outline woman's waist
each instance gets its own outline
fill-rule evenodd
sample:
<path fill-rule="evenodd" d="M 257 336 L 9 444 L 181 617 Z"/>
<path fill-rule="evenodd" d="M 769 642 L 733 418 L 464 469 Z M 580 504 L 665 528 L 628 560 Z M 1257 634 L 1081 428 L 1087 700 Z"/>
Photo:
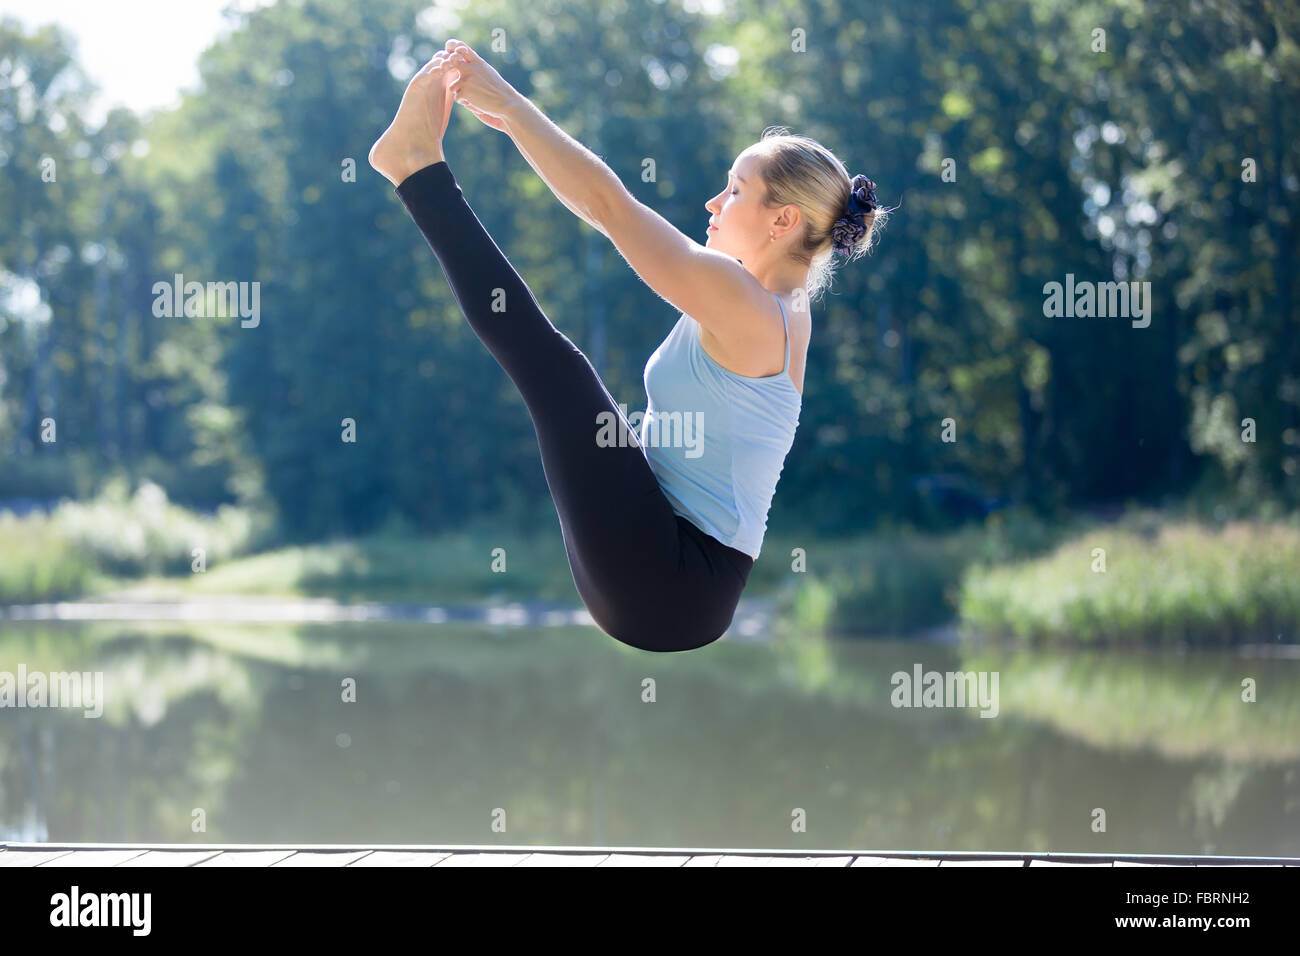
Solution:
<path fill-rule="evenodd" d="M 699 526 L 689 518 L 679 513 L 675 516 L 682 531 L 697 541 L 707 553 L 728 563 L 743 580 L 747 580 L 754 564 L 754 557 L 727 544 Z"/>

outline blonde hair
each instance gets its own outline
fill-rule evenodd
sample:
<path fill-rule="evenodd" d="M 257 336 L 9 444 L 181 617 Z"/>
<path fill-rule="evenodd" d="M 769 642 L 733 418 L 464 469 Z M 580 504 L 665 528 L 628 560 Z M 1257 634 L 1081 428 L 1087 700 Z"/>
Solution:
<path fill-rule="evenodd" d="M 844 164 L 826 147 L 809 137 L 793 134 L 783 125 L 765 128 L 759 143 L 760 171 L 766 186 L 765 205 L 774 208 L 789 204 L 800 208 L 804 225 L 801 240 L 794 244 L 793 257 L 809 267 L 808 288 L 810 300 L 817 300 L 828 289 L 837 265 L 832 233 L 834 226 L 848 211 L 852 178 Z M 841 259 L 855 260 L 870 252 L 879 231 L 892 209 L 879 207 L 863 215 L 864 232 Z"/>

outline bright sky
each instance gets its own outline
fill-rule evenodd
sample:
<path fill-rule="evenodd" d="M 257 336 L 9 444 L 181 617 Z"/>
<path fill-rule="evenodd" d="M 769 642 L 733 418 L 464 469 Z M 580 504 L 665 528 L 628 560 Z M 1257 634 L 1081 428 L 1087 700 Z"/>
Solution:
<path fill-rule="evenodd" d="M 72 33 L 77 43 L 77 61 L 103 92 L 90 114 L 96 121 L 112 105 L 123 105 L 139 110 L 175 105 L 182 89 L 197 85 L 197 56 L 218 37 L 225 25 L 223 10 L 229 6 L 245 9 L 268 4 L 268 0 L 0 0 L 0 16 L 16 16 L 28 29 L 54 22 Z"/>

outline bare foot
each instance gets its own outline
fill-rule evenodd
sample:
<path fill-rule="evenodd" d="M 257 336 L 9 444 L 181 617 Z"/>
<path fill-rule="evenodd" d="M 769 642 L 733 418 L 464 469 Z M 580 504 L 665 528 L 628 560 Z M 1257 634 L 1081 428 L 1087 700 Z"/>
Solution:
<path fill-rule="evenodd" d="M 395 186 L 418 170 L 443 160 L 442 141 L 448 124 L 453 101 L 447 88 L 458 76 L 458 71 L 448 63 L 448 51 L 439 51 L 410 81 L 392 123 L 373 145 L 369 154 L 369 163 Z"/>

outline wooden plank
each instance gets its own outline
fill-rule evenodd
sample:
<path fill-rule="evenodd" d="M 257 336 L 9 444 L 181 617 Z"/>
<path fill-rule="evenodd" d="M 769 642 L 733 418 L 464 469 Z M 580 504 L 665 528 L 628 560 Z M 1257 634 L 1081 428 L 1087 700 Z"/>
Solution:
<path fill-rule="evenodd" d="M 347 865 L 355 867 L 398 866 L 407 867 L 430 867 L 440 862 L 451 854 L 444 851 L 395 851 L 377 850 Z"/>
<path fill-rule="evenodd" d="M 343 867 L 372 852 L 367 849 L 357 851 L 299 851 L 270 865 L 277 867 Z"/>
<path fill-rule="evenodd" d="M 651 854 L 635 854 L 613 853 L 598 865 L 603 866 L 640 866 L 679 867 L 685 864 L 690 857 L 685 855 Z"/>
<path fill-rule="evenodd" d="M 66 854 L 60 855 L 39 865 L 45 867 L 113 867 L 148 851 L 138 849 L 118 849 L 74 850 Z"/>
<path fill-rule="evenodd" d="M 9 843 L 0 845 L 0 867 L 41 865 L 62 866 L 336 866 L 517 866 L 1022 866 L 1298 866 L 1295 860 L 1177 856 L 1149 859 L 1121 859 L 1097 855 L 1000 856 L 996 857 L 948 856 L 938 851 L 927 857 L 882 855 L 890 850 L 866 854 L 817 855 L 766 850 L 692 853 L 688 850 L 610 851 L 585 847 L 507 848 L 392 846 L 385 848 L 349 847 L 247 848 L 243 845 L 162 845 L 131 847 L 118 844 L 72 844 Z"/>
<path fill-rule="evenodd" d="M 268 867 L 296 852 L 290 849 L 278 849 L 259 851 L 223 851 L 216 856 L 195 865 L 202 867 L 215 866 L 222 867 Z"/>
<path fill-rule="evenodd" d="M 1091 861 L 1071 861 L 1049 860 L 1030 858 L 1030 865 L 1035 867 L 1042 866 L 1112 866 L 1111 860 Z"/>
<path fill-rule="evenodd" d="M 1195 864 L 1156 862 L 1148 862 L 1114 859 L 1111 864 L 1116 867 L 1127 866 L 1186 866 Z"/>
<path fill-rule="evenodd" d="M 163 850 L 150 850 L 119 865 L 123 867 L 185 867 L 192 866 L 217 855 L 221 851 L 215 850 L 181 851 Z"/>
<path fill-rule="evenodd" d="M 0 867 L 28 867 L 35 866 L 71 852 L 67 849 L 42 850 L 16 849 L 6 849 L 6 851 L 0 854 Z"/>
<path fill-rule="evenodd" d="M 522 853 L 490 852 L 486 853 L 461 852 L 454 852 L 436 865 L 440 867 L 504 867 L 515 866 L 530 854 Z"/>
<path fill-rule="evenodd" d="M 516 864 L 521 867 L 542 866 L 594 867 L 598 865 L 609 855 L 598 853 L 532 853 Z"/>
<path fill-rule="evenodd" d="M 717 867 L 791 867 L 816 865 L 814 859 L 810 857 L 786 856 L 724 855 L 717 862 Z"/>
<path fill-rule="evenodd" d="M 967 866 L 985 867 L 990 866 L 1024 867 L 1025 861 L 1021 859 L 970 859 L 961 858 L 957 859 L 941 859 L 940 867 Z"/>
<path fill-rule="evenodd" d="M 937 858 L 882 858 L 880 866 L 887 867 L 909 867 L 916 866 L 937 867 L 941 861 Z"/>

